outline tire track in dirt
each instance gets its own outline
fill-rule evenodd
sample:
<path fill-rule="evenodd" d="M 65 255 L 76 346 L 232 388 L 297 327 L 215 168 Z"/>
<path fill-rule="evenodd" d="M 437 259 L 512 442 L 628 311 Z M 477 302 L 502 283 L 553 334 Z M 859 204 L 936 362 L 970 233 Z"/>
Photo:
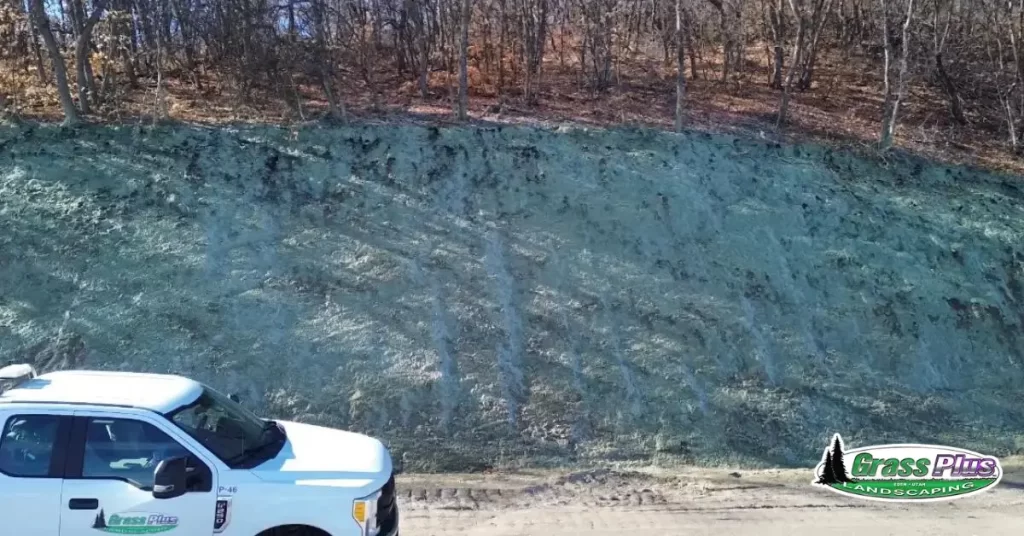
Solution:
<path fill-rule="evenodd" d="M 977 499 L 927 504 L 893 504 L 853 500 L 812 488 L 794 473 L 778 475 L 701 472 L 665 477 L 621 471 L 593 470 L 552 477 L 495 475 L 462 477 L 418 475 L 411 481 L 399 482 L 399 499 L 403 509 L 403 531 L 425 536 L 460 533 L 469 536 L 609 536 L 627 533 L 721 536 L 779 536 L 806 535 L 858 536 L 865 534 L 931 535 L 936 534 L 1016 534 L 1024 523 L 1024 485 L 1012 482 Z"/>
<path fill-rule="evenodd" d="M 659 484 L 646 481 L 634 475 L 603 470 L 579 472 L 518 487 L 502 487 L 482 485 L 473 486 L 443 485 L 437 486 L 421 483 L 405 486 L 399 483 L 399 497 L 412 509 L 455 510 L 497 510 L 513 508 L 525 508 L 542 505 L 629 506 L 637 507 L 670 504 L 671 488 L 661 489 Z"/>
<path fill-rule="evenodd" d="M 668 499 L 661 493 L 655 490 L 643 489 L 624 491 L 592 490 L 588 493 L 568 492 L 545 486 L 520 490 L 512 490 L 493 488 L 425 488 L 421 487 L 405 489 L 399 492 L 399 498 L 413 509 L 462 510 L 499 509 L 528 507 L 538 503 L 549 504 L 575 504 L 585 506 L 641 506 L 669 504 Z"/>
<path fill-rule="evenodd" d="M 652 508 L 677 512 L 694 511 L 706 512 L 744 510 L 874 509 L 885 508 L 905 509 L 907 505 L 853 501 L 805 486 L 800 482 L 742 481 L 739 476 L 726 477 L 736 481 L 687 477 L 672 477 L 656 478 L 643 473 L 600 469 L 576 472 L 556 477 L 518 483 L 484 480 L 476 482 L 440 482 L 435 486 L 428 482 L 399 483 L 399 495 L 406 507 L 415 510 L 498 510 L 560 506 Z M 1008 485 L 999 491 L 999 498 L 1024 505 L 1024 493 Z"/>

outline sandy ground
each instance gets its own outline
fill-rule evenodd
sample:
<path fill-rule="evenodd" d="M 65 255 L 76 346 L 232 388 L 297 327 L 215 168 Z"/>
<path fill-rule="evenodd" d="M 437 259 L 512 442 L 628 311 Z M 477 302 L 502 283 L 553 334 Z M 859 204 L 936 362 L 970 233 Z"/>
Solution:
<path fill-rule="evenodd" d="M 1024 525 L 1024 472 L 1011 470 L 996 490 L 956 501 L 926 504 L 892 504 L 846 498 L 809 486 L 809 471 L 772 471 L 745 473 L 694 469 L 675 474 L 621 473 L 600 470 L 567 474 L 527 474 L 475 476 L 453 475 L 403 475 L 399 481 L 403 513 L 401 533 L 428 536 L 444 534 L 481 535 L 607 535 L 627 533 L 707 535 L 880 535 L 952 534 L 965 535 L 1019 534 Z"/>

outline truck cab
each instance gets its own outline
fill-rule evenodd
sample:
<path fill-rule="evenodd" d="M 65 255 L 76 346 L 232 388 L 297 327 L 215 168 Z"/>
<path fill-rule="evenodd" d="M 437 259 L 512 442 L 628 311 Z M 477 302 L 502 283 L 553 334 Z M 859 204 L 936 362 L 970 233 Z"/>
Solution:
<path fill-rule="evenodd" d="M 95 371 L 62 371 L 39 375 L 28 365 L 14 365 L 0 369 L 0 514 L 6 534 L 42 536 L 98 536 L 102 533 L 250 536 L 398 536 L 398 508 L 391 455 L 381 442 L 365 435 L 306 424 L 260 418 L 233 399 L 198 381 L 175 375 Z"/>

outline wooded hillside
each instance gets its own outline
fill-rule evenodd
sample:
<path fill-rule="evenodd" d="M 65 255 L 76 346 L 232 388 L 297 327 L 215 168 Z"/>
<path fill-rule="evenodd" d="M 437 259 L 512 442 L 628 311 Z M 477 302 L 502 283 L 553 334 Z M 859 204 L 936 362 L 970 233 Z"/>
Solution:
<path fill-rule="evenodd" d="M 107 121 L 169 118 L 202 122 L 255 121 L 279 123 L 383 114 L 445 119 L 542 120 L 685 127 L 736 128 L 773 137 L 798 135 L 887 147 L 893 144 L 937 157 L 1017 170 L 1024 93 L 1024 0 L 1001 2 L 986 0 L 0 0 L 0 106 L 8 117 L 62 118 L 71 124 L 88 118 Z"/>

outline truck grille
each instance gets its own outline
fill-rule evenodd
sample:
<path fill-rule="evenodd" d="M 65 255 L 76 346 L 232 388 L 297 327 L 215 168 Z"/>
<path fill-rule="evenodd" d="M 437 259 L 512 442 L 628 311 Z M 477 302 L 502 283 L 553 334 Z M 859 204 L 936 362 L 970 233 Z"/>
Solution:
<path fill-rule="evenodd" d="M 393 534 L 397 528 L 398 516 L 398 512 L 396 490 L 394 476 L 393 474 L 381 490 L 381 495 L 378 500 L 377 505 L 377 520 L 379 528 L 379 534 L 382 536 L 389 536 Z"/>

